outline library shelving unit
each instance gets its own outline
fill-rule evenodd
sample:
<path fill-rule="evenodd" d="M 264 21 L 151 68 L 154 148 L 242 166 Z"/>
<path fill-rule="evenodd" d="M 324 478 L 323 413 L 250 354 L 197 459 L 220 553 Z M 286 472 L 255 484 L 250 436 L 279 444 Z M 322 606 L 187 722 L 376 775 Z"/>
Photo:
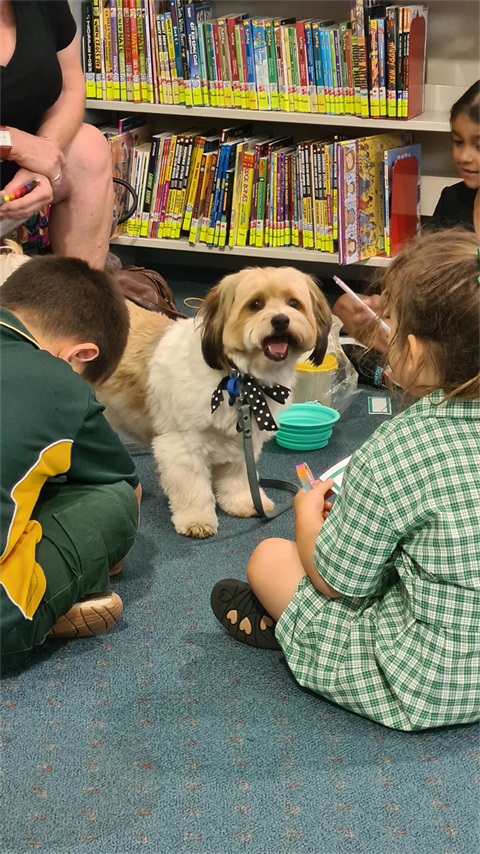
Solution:
<path fill-rule="evenodd" d="M 267 129 L 282 131 L 287 123 L 294 138 L 299 140 L 310 134 L 313 128 L 330 127 L 344 133 L 346 128 L 352 129 L 352 136 L 370 132 L 395 129 L 413 132 L 414 141 L 422 143 L 421 216 L 431 216 L 443 188 L 459 180 L 455 173 L 451 155 L 449 112 L 451 105 L 479 76 L 479 57 L 480 5 L 477 0 L 427 0 L 429 11 L 426 56 L 425 109 L 422 114 L 408 121 L 356 117 L 203 107 L 195 107 L 96 100 L 87 100 L 88 118 L 94 124 L 115 121 L 115 117 L 135 112 L 154 114 L 157 129 L 175 127 L 186 128 L 192 119 L 203 119 L 220 128 L 226 123 L 252 121 Z M 338 265 L 338 255 L 300 248 L 210 247 L 204 244 L 189 245 L 187 240 L 150 239 L 123 235 L 114 239 L 113 246 L 155 249 L 168 252 L 168 261 L 175 264 L 173 252 L 179 252 L 178 264 L 188 263 L 187 253 L 195 253 L 195 264 L 201 263 L 202 254 L 218 265 L 226 258 L 247 258 L 249 263 L 276 260 L 284 263 L 303 262 L 309 265 Z M 243 10 L 255 16 L 288 16 L 294 14 L 299 19 L 305 18 L 347 20 L 350 14 L 350 0 L 230 0 L 212 0 L 212 16 L 222 16 Z M 363 267 L 380 267 L 389 263 L 387 258 L 378 256 L 349 267 L 342 267 L 342 271 Z M 70 0 L 78 25 L 81 21 L 81 6 L 79 0 Z"/>

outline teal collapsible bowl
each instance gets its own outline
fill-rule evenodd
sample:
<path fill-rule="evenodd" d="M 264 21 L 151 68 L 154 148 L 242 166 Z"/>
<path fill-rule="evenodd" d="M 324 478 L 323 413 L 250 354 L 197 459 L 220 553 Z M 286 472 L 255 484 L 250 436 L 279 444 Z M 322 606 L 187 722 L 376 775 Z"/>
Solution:
<path fill-rule="evenodd" d="M 277 443 L 284 448 L 295 450 L 314 450 L 325 447 L 331 437 L 333 426 L 338 420 L 340 416 L 337 411 L 316 402 L 296 403 L 278 416 L 279 429 L 276 434 Z"/>

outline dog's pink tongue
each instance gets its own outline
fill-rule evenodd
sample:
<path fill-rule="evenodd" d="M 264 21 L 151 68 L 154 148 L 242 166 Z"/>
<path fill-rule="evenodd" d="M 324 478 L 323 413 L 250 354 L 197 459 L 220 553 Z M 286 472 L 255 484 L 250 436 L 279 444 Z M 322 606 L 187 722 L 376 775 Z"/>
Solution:
<path fill-rule="evenodd" d="M 288 346 L 287 342 L 280 342 L 282 341 L 277 342 L 273 341 L 268 344 L 268 349 L 271 355 L 276 356 L 282 356 L 286 354 Z"/>

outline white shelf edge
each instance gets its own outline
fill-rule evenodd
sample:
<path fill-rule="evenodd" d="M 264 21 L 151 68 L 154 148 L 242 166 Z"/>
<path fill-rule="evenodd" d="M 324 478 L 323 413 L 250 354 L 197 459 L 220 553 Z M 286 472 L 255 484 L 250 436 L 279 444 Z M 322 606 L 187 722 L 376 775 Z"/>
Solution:
<path fill-rule="evenodd" d="M 427 111 L 412 120 L 395 120 L 368 118 L 358 118 L 354 116 L 305 113 L 291 113 L 280 111 L 242 110 L 226 108 L 202 107 L 188 107 L 172 105 L 126 102 L 88 99 L 86 103 L 87 109 L 110 111 L 142 112 L 151 114 L 168 115 L 202 118 L 218 118 L 228 120 L 257 121 L 306 125 L 360 128 L 370 127 L 381 129 L 398 130 L 402 129 L 445 133 L 450 131 L 448 113 L 443 111 Z M 244 118 L 247 114 L 249 119 Z"/>
<path fill-rule="evenodd" d="M 339 260 L 337 252 L 332 254 L 318 251 L 295 248 L 273 248 L 269 247 L 259 248 L 249 246 L 245 247 L 226 247 L 222 249 L 215 247 L 209 247 L 205 244 L 190 245 L 185 238 L 176 240 L 134 237 L 123 235 L 112 239 L 112 244 L 127 246 L 199 253 L 205 254 L 209 253 L 216 258 L 237 256 L 261 259 L 266 259 L 270 258 L 285 261 L 299 261 L 328 264 L 338 266 Z M 383 267 L 390 263 L 390 259 L 382 256 L 376 256 L 367 260 L 359 262 L 356 266 Z"/>

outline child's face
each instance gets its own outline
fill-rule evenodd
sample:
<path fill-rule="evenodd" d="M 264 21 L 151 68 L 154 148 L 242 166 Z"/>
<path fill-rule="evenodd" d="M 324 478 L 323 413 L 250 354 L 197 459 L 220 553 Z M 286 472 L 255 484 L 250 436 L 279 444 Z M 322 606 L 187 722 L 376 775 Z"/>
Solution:
<path fill-rule="evenodd" d="M 473 121 L 465 114 L 459 114 L 452 124 L 453 148 L 453 157 L 460 175 L 468 188 L 477 189 L 480 187 L 480 125 Z"/>

